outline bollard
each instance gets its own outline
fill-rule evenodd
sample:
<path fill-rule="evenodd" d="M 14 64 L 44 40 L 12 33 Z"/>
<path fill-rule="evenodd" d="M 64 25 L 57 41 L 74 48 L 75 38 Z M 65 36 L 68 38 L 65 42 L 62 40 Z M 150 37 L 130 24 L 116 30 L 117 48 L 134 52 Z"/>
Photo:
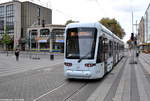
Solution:
<path fill-rule="evenodd" d="M 50 60 L 54 60 L 54 54 L 51 54 L 50 56 Z"/>

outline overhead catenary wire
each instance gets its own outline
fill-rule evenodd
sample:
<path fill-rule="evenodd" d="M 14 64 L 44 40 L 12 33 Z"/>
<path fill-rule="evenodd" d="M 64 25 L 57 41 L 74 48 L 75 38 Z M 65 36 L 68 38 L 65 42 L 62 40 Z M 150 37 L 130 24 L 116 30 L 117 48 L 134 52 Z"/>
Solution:
<path fill-rule="evenodd" d="M 51 6 L 52 2 L 51 0 L 50 0 L 46 3 L 44 3 L 48 5 L 45 5 L 46 7 L 50 8 L 54 11 L 64 16 L 66 19 L 71 20 L 77 20 L 77 22 L 80 18 L 76 16 L 69 14 L 68 14 L 65 12 L 55 7 L 51 7 L 53 6 L 49 7 L 47 6 L 49 6 L 49 2 Z M 103 13 L 103 16 L 107 17 L 108 15 L 106 11 L 105 13 L 105 10 L 101 4 L 100 4 L 98 0 L 94 0 L 94 1 L 97 5 L 99 9 L 100 7 L 101 13 L 102 15 Z M 38 0 L 27 0 L 35 3 L 40 2 L 40 3 L 44 1 Z M 22 1 L 23 1 L 24 0 L 22 0 Z M 90 0 L 90 2 L 91 2 L 91 1 Z M 85 3 L 86 3 L 86 2 L 85 1 Z"/>
<path fill-rule="evenodd" d="M 108 15 L 106 11 L 105 13 L 105 10 L 101 4 L 101 2 L 100 4 L 98 0 L 94 0 L 95 2 L 101 10 L 105 17 L 106 16 L 107 18 Z M 102 1 L 103 0 L 101 0 L 101 1 Z"/>

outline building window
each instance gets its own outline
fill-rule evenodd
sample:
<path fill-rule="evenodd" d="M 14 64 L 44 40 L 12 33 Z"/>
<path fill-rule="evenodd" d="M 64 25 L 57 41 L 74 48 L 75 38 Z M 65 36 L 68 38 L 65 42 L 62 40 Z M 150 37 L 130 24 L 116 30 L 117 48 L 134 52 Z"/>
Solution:
<path fill-rule="evenodd" d="M 38 17 L 40 17 L 40 8 L 38 8 L 37 11 L 38 15 L 37 13 Z"/>
<path fill-rule="evenodd" d="M 3 34 L 4 32 L 4 6 L 0 6 L 0 34 Z"/>
<path fill-rule="evenodd" d="M 40 36 L 48 36 L 50 34 L 50 30 L 48 29 L 41 29 L 40 32 Z"/>
<path fill-rule="evenodd" d="M 0 34 L 3 34 L 4 32 L 4 20 L 0 19 Z"/>
<path fill-rule="evenodd" d="M 53 33 L 58 37 L 63 37 L 64 31 L 64 29 L 53 29 L 52 32 Z"/>
<path fill-rule="evenodd" d="M 4 17 L 4 6 L 0 6 L 0 18 L 3 17 Z"/>
<path fill-rule="evenodd" d="M 7 31 L 9 34 L 13 34 L 14 32 L 14 5 L 12 3 L 11 5 L 7 5 L 6 8 L 6 25 Z"/>
<path fill-rule="evenodd" d="M 6 8 L 6 17 L 11 16 L 15 15 L 14 14 L 14 8 L 12 3 L 11 5 L 7 5 Z"/>
<path fill-rule="evenodd" d="M 37 37 L 38 33 L 37 30 L 31 30 L 31 37 Z"/>
<path fill-rule="evenodd" d="M 39 17 L 38 21 L 38 25 L 40 25 L 40 21 L 41 21 Z"/>

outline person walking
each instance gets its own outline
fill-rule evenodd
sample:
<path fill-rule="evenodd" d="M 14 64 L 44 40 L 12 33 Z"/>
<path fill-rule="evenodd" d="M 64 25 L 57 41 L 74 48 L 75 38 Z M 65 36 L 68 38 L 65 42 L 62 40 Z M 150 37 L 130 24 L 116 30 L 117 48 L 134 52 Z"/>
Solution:
<path fill-rule="evenodd" d="M 16 59 L 16 61 L 19 61 L 19 49 L 16 49 L 15 53 Z"/>

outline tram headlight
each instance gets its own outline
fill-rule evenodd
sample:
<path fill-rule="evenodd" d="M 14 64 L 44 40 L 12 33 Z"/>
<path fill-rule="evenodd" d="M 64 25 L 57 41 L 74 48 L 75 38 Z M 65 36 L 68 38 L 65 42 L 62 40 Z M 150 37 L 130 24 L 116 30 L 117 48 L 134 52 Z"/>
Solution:
<path fill-rule="evenodd" d="M 97 64 L 89 63 L 84 65 L 86 66 L 84 67 L 92 67 L 96 65 Z"/>
<path fill-rule="evenodd" d="M 64 65 L 69 67 L 72 66 L 72 63 L 64 62 Z"/>

